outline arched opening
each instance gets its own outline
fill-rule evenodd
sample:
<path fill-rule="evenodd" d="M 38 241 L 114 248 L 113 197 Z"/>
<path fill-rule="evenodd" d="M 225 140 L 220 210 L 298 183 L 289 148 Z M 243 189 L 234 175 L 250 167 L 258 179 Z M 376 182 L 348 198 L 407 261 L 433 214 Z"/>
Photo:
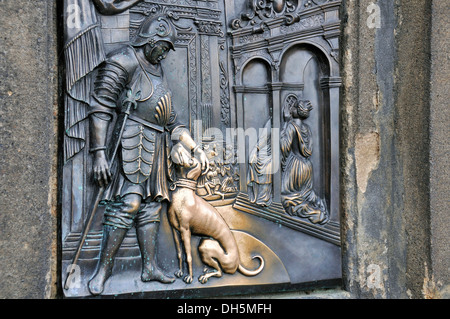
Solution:
<path fill-rule="evenodd" d="M 256 140 L 259 136 L 259 130 L 264 127 L 266 123 L 272 116 L 272 104 L 270 90 L 268 84 L 271 83 L 270 65 L 264 59 L 252 59 L 244 66 L 242 74 L 243 94 L 244 125 L 244 129 L 248 134 L 248 138 L 246 144 L 246 149 L 249 150 L 255 146 Z M 251 131 L 256 132 L 256 136 L 252 136 Z"/>
<path fill-rule="evenodd" d="M 291 46 L 283 53 L 280 66 L 280 79 L 283 88 L 281 94 L 282 126 L 283 128 L 290 119 L 286 101 L 288 96 L 296 95 L 299 101 L 308 101 L 312 104 L 312 109 L 309 113 L 308 118 L 301 121 L 311 130 L 311 144 L 312 154 L 310 158 L 312 165 L 313 176 L 312 181 L 313 185 L 313 189 L 317 196 L 326 200 L 328 208 L 330 205 L 330 179 L 331 169 L 329 152 L 330 148 L 330 136 L 329 95 L 326 88 L 322 84 L 323 79 L 329 78 L 330 72 L 329 61 L 320 49 L 312 45 L 305 43 L 299 43 Z"/>

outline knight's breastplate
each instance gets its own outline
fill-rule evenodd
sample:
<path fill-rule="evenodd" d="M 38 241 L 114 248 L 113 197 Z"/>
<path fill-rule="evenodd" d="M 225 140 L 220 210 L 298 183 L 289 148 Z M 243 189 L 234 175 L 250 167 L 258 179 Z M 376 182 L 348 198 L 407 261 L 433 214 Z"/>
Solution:
<path fill-rule="evenodd" d="M 140 91 L 141 98 L 137 102 L 137 107 L 131 111 L 132 115 L 140 118 L 148 122 L 156 124 L 163 127 L 168 124 L 172 110 L 171 93 L 164 81 L 159 77 L 147 73 L 148 78 L 152 80 L 151 86 L 153 87 L 149 88 L 150 84 L 147 79 L 142 79 L 141 85 L 137 85 L 134 89 Z"/>
<path fill-rule="evenodd" d="M 150 176 L 152 169 L 156 143 L 156 139 L 169 121 L 172 110 L 171 98 L 171 94 L 161 77 L 153 75 L 149 73 L 145 74 L 141 69 L 131 89 L 134 95 L 139 92 L 139 99 L 137 99 L 136 108 L 132 108 L 121 139 L 122 149 L 122 163 L 123 171 L 128 180 L 134 183 L 141 183 L 147 180 Z"/>

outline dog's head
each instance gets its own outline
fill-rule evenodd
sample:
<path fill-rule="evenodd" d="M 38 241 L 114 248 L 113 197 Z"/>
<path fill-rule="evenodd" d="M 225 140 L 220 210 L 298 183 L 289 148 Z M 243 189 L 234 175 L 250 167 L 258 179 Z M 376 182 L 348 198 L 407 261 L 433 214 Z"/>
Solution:
<path fill-rule="evenodd" d="M 173 163 L 175 164 L 178 177 L 185 178 L 191 180 L 197 180 L 201 173 L 201 167 L 200 162 L 180 143 L 178 143 L 172 147 L 171 154 L 171 158 Z"/>

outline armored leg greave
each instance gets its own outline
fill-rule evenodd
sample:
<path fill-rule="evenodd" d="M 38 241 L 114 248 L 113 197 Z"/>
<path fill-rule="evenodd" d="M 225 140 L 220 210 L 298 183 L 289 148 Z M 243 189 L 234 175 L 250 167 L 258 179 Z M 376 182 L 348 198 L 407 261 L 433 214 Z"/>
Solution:
<path fill-rule="evenodd" d="M 122 242 L 127 232 L 127 229 L 119 228 L 111 226 L 105 225 L 104 228 L 103 239 L 99 262 L 97 268 L 95 276 L 91 279 L 88 286 L 90 292 L 94 295 L 98 295 L 102 293 L 104 288 L 104 284 L 111 275 L 114 264 L 114 259 L 116 254 L 119 249 Z"/>
<path fill-rule="evenodd" d="M 137 228 L 137 236 L 142 258 L 142 270 L 141 279 L 145 282 L 154 280 L 163 283 L 171 283 L 176 279 L 167 276 L 161 271 L 157 265 L 156 253 L 157 251 L 157 238 L 159 227 L 160 222 L 153 222 L 142 225 Z"/>

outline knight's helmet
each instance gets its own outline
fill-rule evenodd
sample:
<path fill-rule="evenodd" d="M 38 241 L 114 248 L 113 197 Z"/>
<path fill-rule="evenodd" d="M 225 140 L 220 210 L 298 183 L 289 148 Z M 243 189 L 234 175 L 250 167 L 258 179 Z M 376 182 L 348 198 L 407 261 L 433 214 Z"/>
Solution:
<path fill-rule="evenodd" d="M 158 15 L 149 18 L 144 21 L 141 25 L 137 32 L 135 37 L 131 41 L 131 45 L 135 47 L 139 47 L 144 45 L 148 43 L 153 46 L 159 41 L 164 41 L 168 43 L 170 48 L 175 51 L 174 45 L 176 37 L 176 31 L 174 26 L 171 22 L 166 16 L 162 15 Z"/>

